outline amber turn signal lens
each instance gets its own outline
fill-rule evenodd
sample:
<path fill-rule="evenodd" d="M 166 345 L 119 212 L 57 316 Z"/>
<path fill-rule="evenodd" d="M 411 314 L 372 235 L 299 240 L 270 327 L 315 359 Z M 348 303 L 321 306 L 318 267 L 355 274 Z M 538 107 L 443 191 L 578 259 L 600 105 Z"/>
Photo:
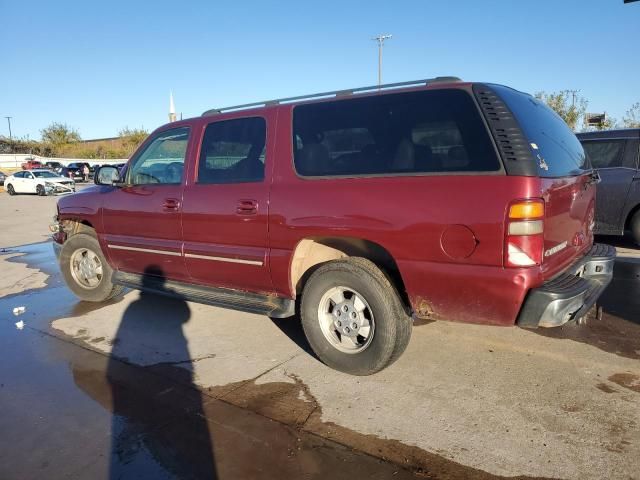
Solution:
<path fill-rule="evenodd" d="M 525 219 L 542 218 L 544 215 L 544 203 L 540 201 L 531 201 L 527 202 L 522 202 L 510 205 L 509 216 L 510 219 Z"/>

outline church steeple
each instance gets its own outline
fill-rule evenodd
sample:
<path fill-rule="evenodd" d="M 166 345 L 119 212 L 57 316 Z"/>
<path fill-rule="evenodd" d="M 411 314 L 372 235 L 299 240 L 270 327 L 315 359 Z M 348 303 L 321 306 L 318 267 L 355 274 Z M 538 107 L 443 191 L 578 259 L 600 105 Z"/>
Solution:
<path fill-rule="evenodd" d="M 175 107 L 174 102 L 172 91 L 170 91 L 169 106 L 169 122 L 175 122 L 177 118 L 176 117 Z"/>

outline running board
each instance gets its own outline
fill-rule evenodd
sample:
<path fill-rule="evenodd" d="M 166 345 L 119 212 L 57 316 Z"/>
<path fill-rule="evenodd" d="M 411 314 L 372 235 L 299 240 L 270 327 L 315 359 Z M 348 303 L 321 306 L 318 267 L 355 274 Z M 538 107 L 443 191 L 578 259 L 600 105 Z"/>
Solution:
<path fill-rule="evenodd" d="M 276 318 L 285 318 L 295 315 L 295 301 L 271 295 L 263 295 L 255 293 L 183 283 L 152 276 L 148 276 L 117 271 L 113 275 L 112 282 L 126 287 L 167 296 L 183 298 L 188 301 L 252 313 L 261 314 Z"/>

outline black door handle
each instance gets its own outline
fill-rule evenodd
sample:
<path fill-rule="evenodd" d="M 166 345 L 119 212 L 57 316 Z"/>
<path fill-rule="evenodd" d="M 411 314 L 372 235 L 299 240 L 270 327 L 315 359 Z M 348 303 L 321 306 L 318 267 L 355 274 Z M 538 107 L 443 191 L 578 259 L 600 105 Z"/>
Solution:
<path fill-rule="evenodd" d="M 175 211 L 179 209 L 180 205 L 180 200 L 178 199 L 172 198 L 168 198 L 164 200 L 163 205 L 163 209 L 166 211 Z"/>
<path fill-rule="evenodd" d="M 258 203 L 256 200 L 248 199 L 239 200 L 236 210 L 236 213 L 240 215 L 253 215 L 257 214 L 258 208 Z"/>

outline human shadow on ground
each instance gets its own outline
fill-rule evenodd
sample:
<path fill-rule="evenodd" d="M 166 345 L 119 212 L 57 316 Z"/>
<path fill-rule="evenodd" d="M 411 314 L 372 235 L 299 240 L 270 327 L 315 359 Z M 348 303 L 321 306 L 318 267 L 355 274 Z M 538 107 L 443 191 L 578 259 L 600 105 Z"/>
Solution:
<path fill-rule="evenodd" d="M 217 478 L 212 440 L 203 406 L 205 399 L 195 386 L 193 366 L 183 327 L 190 319 L 191 312 L 184 298 L 165 289 L 165 277 L 160 267 L 150 266 L 145 271 L 143 287 L 172 295 L 164 296 L 142 291 L 138 299 L 129 305 L 124 313 L 113 342 L 113 348 L 106 370 L 106 380 L 110 389 L 112 416 L 109 478 L 158 478 L 157 467 L 180 478 Z M 171 379 L 183 388 L 179 389 L 163 382 L 140 385 L 130 375 L 123 375 L 123 360 L 145 365 L 145 369 L 157 369 L 158 365 L 171 371 Z M 153 365 L 146 364 L 145 358 L 153 358 Z M 166 362 L 156 361 L 164 355 L 168 358 Z"/>

